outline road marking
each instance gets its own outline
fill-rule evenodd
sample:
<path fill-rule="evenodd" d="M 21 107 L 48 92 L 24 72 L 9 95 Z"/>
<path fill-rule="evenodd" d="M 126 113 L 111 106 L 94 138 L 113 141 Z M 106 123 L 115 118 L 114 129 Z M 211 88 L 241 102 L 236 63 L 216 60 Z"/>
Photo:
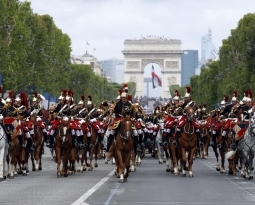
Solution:
<path fill-rule="evenodd" d="M 225 176 L 223 176 L 224 178 L 230 181 L 230 183 L 234 184 L 238 188 L 245 192 L 246 194 L 252 198 L 252 202 L 253 201 L 255 200 L 255 195 L 253 194 L 244 187 L 240 186 L 240 185 L 229 178 Z M 215 171 L 216 172 L 211 166 L 201 160 L 200 161 L 209 168 Z M 244 184 L 247 182 L 240 182 Z"/>
<path fill-rule="evenodd" d="M 73 203 L 70 205 L 88 205 L 88 204 L 84 202 L 89 196 L 90 196 L 104 184 L 114 173 L 116 171 L 114 170 L 110 172 L 107 176 L 102 179 L 95 185 L 89 190 L 85 193 Z"/>
<path fill-rule="evenodd" d="M 111 192 L 111 194 L 108 198 L 104 205 L 108 205 L 111 199 L 116 192 L 120 184 L 121 183 L 116 183 L 115 189 Z"/>

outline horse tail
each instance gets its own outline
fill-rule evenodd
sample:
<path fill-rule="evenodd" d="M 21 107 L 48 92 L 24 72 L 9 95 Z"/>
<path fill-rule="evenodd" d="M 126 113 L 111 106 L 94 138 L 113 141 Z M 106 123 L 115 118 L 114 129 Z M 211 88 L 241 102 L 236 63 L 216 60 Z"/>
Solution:
<path fill-rule="evenodd" d="M 229 159 L 235 155 L 236 151 L 230 151 L 226 153 L 225 156 L 226 159 Z"/>

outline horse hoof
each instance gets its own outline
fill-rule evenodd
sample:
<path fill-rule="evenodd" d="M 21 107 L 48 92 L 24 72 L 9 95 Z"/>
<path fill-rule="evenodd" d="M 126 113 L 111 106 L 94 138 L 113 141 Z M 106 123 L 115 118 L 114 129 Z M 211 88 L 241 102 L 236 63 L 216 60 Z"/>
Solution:
<path fill-rule="evenodd" d="M 163 163 L 166 163 L 166 160 L 164 160 Z"/>
<path fill-rule="evenodd" d="M 98 166 L 98 164 L 93 165 L 97 168 Z"/>
<path fill-rule="evenodd" d="M 29 173 L 29 170 L 26 170 L 26 173 Z"/>
<path fill-rule="evenodd" d="M 172 173 L 174 173 L 174 170 L 172 169 L 169 171 Z"/>
<path fill-rule="evenodd" d="M 9 179 L 14 179 L 14 176 L 9 176 Z"/>
<path fill-rule="evenodd" d="M 64 177 L 68 177 L 68 174 L 64 174 Z"/>
<path fill-rule="evenodd" d="M 179 172 L 174 173 L 175 176 L 178 176 L 179 174 Z M 185 176 L 186 176 L 186 175 L 185 174 Z"/>
<path fill-rule="evenodd" d="M 23 173 L 23 176 L 27 176 L 27 173 Z"/>
<path fill-rule="evenodd" d="M 166 169 L 166 172 L 170 172 L 170 169 Z"/>
<path fill-rule="evenodd" d="M 230 171 L 229 170 L 228 175 L 233 175 L 233 173 L 234 172 Z"/>
<path fill-rule="evenodd" d="M 216 171 L 220 171 L 220 168 L 216 168 Z"/>
<path fill-rule="evenodd" d="M 163 164 L 163 163 L 159 161 L 159 164 Z"/>
<path fill-rule="evenodd" d="M 14 174 L 14 177 L 18 177 L 19 176 L 16 172 L 16 174 Z"/>
<path fill-rule="evenodd" d="M 119 179 L 119 183 L 124 183 L 124 179 Z"/>
<path fill-rule="evenodd" d="M 88 171 L 92 171 L 93 169 L 91 166 L 88 170 Z"/>
<path fill-rule="evenodd" d="M 105 164 L 108 164 L 108 161 L 106 161 Z"/>
<path fill-rule="evenodd" d="M 19 171 L 16 173 L 20 175 L 24 173 L 20 170 L 21 171 Z"/>
<path fill-rule="evenodd" d="M 186 177 L 186 174 L 182 174 L 182 177 Z"/>
<path fill-rule="evenodd" d="M 86 168 L 83 168 L 83 171 L 86 171 Z"/>
<path fill-rule="evenodd" d="M 190 174 L 189 177 L 193 177 L 193 174 Z"/>
<path fill-rule="evenodd" d="M 32 168 L 32 171 L 35 171 L 35 168 Z"/>
<path fill-rule="evenodd" d="M 57 174 L 57 177 L 60 178 L 61 176 L 61 174 Z"/>

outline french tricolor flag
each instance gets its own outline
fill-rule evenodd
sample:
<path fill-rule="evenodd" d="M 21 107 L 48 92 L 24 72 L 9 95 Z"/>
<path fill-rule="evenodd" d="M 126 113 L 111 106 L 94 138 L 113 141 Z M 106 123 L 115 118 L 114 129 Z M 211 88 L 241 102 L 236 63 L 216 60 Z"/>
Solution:
<path fill-rule="evenodd" d="M 152 74 L 151 72 L 152 76 L 152 81 L 153 89 L 160 86 L 161 87 L 162 87 L 162 83 L 160 79 L 156 73 L 155 73 L 153 65 L 152 66 Z"/>

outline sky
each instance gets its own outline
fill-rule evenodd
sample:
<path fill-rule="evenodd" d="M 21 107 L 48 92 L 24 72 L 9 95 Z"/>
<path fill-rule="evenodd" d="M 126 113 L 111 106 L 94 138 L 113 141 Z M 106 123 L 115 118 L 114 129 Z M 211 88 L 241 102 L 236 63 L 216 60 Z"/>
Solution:
<path fill-rule="evenodd" d="M 182 41 L 182 50 L 189 49 L 199 50 L 199 57 L 201 48 L 201 36 L 205 35 L 210 28 L 212 32 L 212 40 L 217 49 L 222 45 L 222 40 L 227 38 L 230 34 L 231 29 L 236 29 L 239 20 L 246 14 L 254 12 L 255 4 L 255 0 L 155 0 L 29 0 L 34 13 L 42 14 L 48 14 L 53 17 L 55 23 L 64 33 L 68 34 L 72 42 L 72 55 L 76 55 L 80 56 L 86 53 L 86 42 L 88 42 L 87 49 L 88 53 L 92 54 L 100 60 L 110 59 L 112 58 L 123 59 L 122 51 L 124 47 L 124 40 L 129 39 L 139 39 L 151 35 L 168 37 L 172 39 L 178 39 Z"/>

